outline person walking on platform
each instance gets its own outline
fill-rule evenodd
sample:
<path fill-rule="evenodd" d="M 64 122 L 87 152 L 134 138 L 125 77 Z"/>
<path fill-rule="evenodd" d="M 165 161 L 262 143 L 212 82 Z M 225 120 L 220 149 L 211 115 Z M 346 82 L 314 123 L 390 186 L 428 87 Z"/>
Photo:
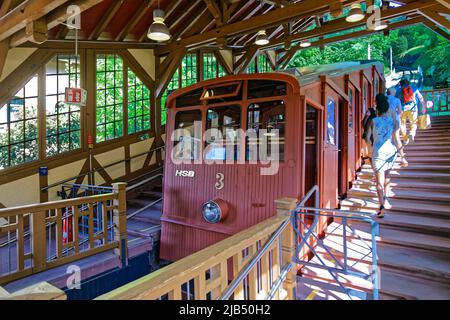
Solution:
<path fill-rule="evenodd" d="M 413 90 L 410 85 L 408 79 L 402 79 L 400 82 L 401 89 L 400 94 L 400 99 L 402 103 L 403 107 L 403 112 L 401 116 L 401 126 L 400 128 L 402 137 L 405 145 L 409 144 L 414 142 L 417 129 L 418 119 L 418 111 L 420 104 L 422 107 L 422 113 L 426 113 L 425 102 L 419 90 Z M 409 135 L 407 132 L 407 128 L 406 126 L 408 120 L 410 124 Z"/>
<path fill-rule="evenodd" d="M 401 166 L 405 167 L 409 165 L 406 159 L 400 137 L 400 129 L 401 121 L 400 121 L 402 113 L 403 113 L 401 100 L 396 97 L 397 91 L 395 87 L 391 87 L 388 91 L 388 95 L 387 97 L 390 109 L 389 108 L 389 113 L 392 117 L 394 121 L 394 132 L 393 141 L 401 158 Z"/>
<path fill-rule="evenodd" d="M 376 97 L 376 103 L 377 117 L 373 118 L 368 127 L 367 135 L 372 136 L 373 140 L 372 165 L 376 179 L 376 185 L 379 204 L 379 209 L 376 215 L 380 218 L 383 218 L 385 214 L 385 208 L 389 210 L 392 206 L 387 200 L 387 196 L 390 180 L 389 175 L 397 157 L 397 149 L 393 143 L 394 127 L 394 120 L 389 113 L 389 104 L 387 98 L 384 94 L 378 94 Z"/>

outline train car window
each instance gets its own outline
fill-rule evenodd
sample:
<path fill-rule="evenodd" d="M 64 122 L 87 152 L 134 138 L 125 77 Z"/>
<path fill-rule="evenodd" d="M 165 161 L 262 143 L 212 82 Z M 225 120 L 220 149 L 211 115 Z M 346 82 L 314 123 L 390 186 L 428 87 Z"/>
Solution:
<path fill-rule="evenodd" d="M 336 105 L 335 101 L 331 98 L 328 99 L 327 112 L 328 115 L 327 120 L 327 142 L 332 145 L 336 145 L 336 122 L 335 124 L 336 115 L 335 117 L 336 111 Z"/>
<path fill-rule="evenodd" d="M 209 104 L 236 101 L 242 101 L 242 82 L 236 82 L 234 83 L 230 83 L 226 85 L 221 84 L 208 87 L 205 88 L 202 95 L 201 100 L 207 101 Z"/>
<path fill-rule="evenodd" d="M 374 85 L 374 96 L 375 96 L 380 92 L 381 92 L 380 88 L 379 87 L 379 80 L 377 76 L 375 76 Z"/>
<path fill-rule="evenodd" d="M 201 135 L 201 110 L 191 110 L 189 111 L 185 111 L 177 112 L 175 119 L 175 125 L 173 135 L 174 146 L 172 155 L 174 160 L 196 160 L 200 159 Z M 200 132 L 200 138 L 196 137 L 196 132 Z"/>
<path fill-rule="evenodd" d="M 194 90 L 187 93 L 178 97 L 176 100 L 176 106 L 177 108 L 184 107 L 188 107 L 201 105 L 201 99 L 200 101 L 203 92 L 203 88 L 199 88 L 199 89 Z"/>
<path fill-rule="evenodd" d="M 349 92 L 348 97 L 349 95 L 349 102 L 348 125 L 350 129 L 353 129 L 353 90 L 350 88 L 349 87 Z"/>
<path fill-rule="evenodd" d="M 239 135 L 239 130 L 241 127 L 241 109 L 239 105 L 231 105 L 229 106 L 217 107 L 209 109 L 207 113 L 207 126 L 205 156 L 205 160 L 239 160 L 239 146 L 240 142 Z"/>
<path fill-rule="evenodd" d="M 269 80 L 250 80 L 248 83 L 248 99 L 262 98 L 266 97 L 279 96 L 283 96 L 287 95 L 287 84 L 284 82 Z"/>
<path fill-rule="evenodd" d="M 246 144 L 246 161 L 257 161 L 284 160 L 285 130 L 285 105 L 284 101 L 272 101 L 252 104 L 248 107 L 248 116 Z"/>
<path fill-rule="evenodd" d="M 364 81 L 362 90 L 363 92 L 363 115 L 367 110 L 367 89 L 366 84 Z"/>

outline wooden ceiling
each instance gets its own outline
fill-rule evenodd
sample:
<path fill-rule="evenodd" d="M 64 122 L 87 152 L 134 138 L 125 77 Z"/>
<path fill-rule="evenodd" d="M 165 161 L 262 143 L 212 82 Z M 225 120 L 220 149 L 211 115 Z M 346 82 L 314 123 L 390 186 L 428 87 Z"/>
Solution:
<path fill-rule="evenodd" d="M 147 31 L 152 22 L 152 13 L 158 6 L 158 0 L 0 0 L 0 49 L 23 45 L 34 46 L 38 43 L 63 43 L 74 38 L 74 31 L 61 24 L 67 17 L 66 9 L 68 5 L 79 5 L 82 11 L 79 37 L 80 41 L 104 43 L 147 48 L 155 48 L 158 55 L 165 55 L 182 47 L 192 50 L 199 47 L 226 48 L 242 53 L 257 49 L 275 49 L 282 50 L 301 40 L 319 36 L 318 46 L 330 42 L 327 35 L 365 25 L 367 18 L 359 23 L 349 23 L 342 17 L 332 21 L 323 21 L 323 14 L 332 11 L 340 11 L 344 7 L 359 1 L 343 0 L 328 1 L 316 0 L 159 0 L 159 6 L 166 11 L 166 23 L 172 34 L 172 39 L 169 43 L 159 44 L 147 39 Z M 450 15 L 450 5 L 448 0 L 403 0 L 390 2 L 401 6 L 398 8 L 390 8 L 385 0 L 381 18 L 387 20 L 401 16 L 411 20 L 403 25 L 422 23 L 449 39 L 450 24 L 446 15 Z M 266 29 L 271 43 L 264 48 L 255 48 L 254 41 L 258 29 Z M 392 25 L 398 27 L 402 25 L 398 23 Z M 313 25 L 313 30 L 305 30 Z M 373 1 L 364 1 L 371 4 Z"/>

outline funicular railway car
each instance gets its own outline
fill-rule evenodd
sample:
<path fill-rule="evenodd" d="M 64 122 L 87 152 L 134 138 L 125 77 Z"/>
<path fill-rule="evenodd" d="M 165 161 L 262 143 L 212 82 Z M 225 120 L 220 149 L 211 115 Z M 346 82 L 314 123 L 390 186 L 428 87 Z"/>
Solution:
<path fill-rule="evenodd" d="M 276 214 L 275 200 L 285 197 L 300 199 L 314 185 L 319 185 L 321 192 L 320 206 L 328 208 L 337 208 L 339 199 L 345 195 L 361 164 L 365 152 L 362 137 L 362 120 L 367 108 L 372 106 L 375 94 L 384 90 L 383 65 L 373 61 L 360 61 L 305 68 L 294 69 L 276 73 L 236 75 L 205 81 L 177 91 L 170 95 L 167 103 L 168 117 L 166 129 L 166 156 L 164 180 L 164 204 L 163 208 L 160 258 L 175 261 L 213 244 Z M 319 228 L 326 227 L 326 221 L 320 221 Z"/>

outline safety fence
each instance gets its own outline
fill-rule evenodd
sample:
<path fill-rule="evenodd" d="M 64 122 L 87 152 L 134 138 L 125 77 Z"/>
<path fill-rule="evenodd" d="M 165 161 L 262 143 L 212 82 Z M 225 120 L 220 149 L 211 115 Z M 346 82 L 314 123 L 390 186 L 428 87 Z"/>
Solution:
<path fill-rule="evenodd" d="M 450 115 L 449 100 L 450 100 L 449 96 L 450 88 L 441 89 L 425 90 L 421 92 L 427 104 L 431 105 L 430 102 L 432 103 L 432 107 L 428 109 L 428 113 L 432 116 Z"/>
<path fill-rule="evenodd" d="M 123 263 L 126 257 L 126 183 L 115 183 L 108 193 L 104 193 L 45 203 L 0 209 L 0 285 L 7 283 L 20 278 L 68 263 L 102 252 L 114 249 L 115 254 L 119 256 Z"/>
<path fill-rule="evenodd" d="M 296 269 L 292 264 L 292 260 L 295 249 L 295 237 L 290 222 L 290 213 L 295 207 L 296 203 L 295 199 L 282 199 L 277 202 L 278 215 L 249 228 L 222 241 L 126 285 L 98 298 L 100 300 L 127 300 L 131 299 L 142 300 L 214 300 L 218 299 L 249 300 L 282 299 L 291 300 L 296 298 Z"/>

